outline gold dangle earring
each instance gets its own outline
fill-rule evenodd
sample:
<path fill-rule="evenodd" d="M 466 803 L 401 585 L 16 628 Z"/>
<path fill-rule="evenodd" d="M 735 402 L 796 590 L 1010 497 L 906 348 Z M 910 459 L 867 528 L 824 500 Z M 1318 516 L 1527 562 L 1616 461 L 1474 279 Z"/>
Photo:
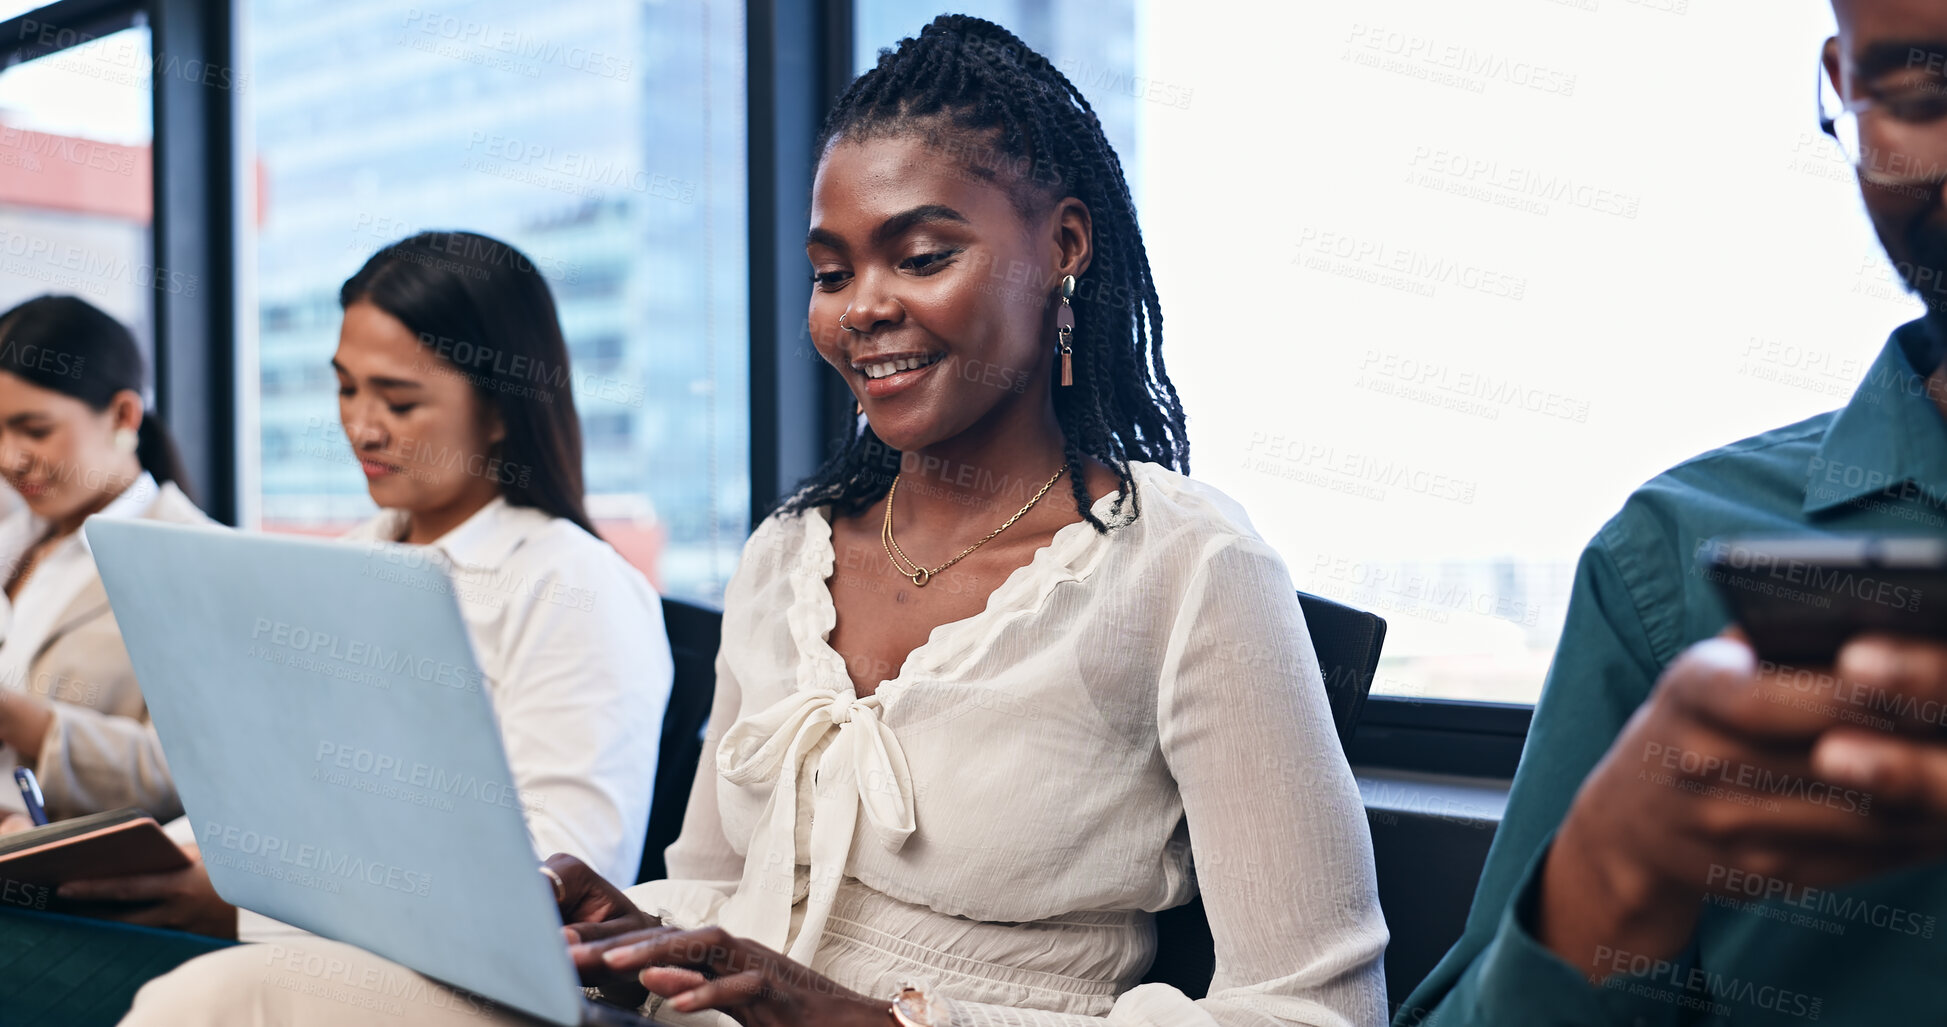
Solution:
<path fill-rule="evenodd" d="M 1072 339 L 1075 320 L 1070 300 L 1075 292 L 1075 278 L 1071 275 L 1064 275 L 1061 283 L 1060 306 L 1057 311 L 1057 344 L 1061 359 L 1061 373 L 1060 384 L 1065 387 L 1073 385 L 1072 362 Z"/>

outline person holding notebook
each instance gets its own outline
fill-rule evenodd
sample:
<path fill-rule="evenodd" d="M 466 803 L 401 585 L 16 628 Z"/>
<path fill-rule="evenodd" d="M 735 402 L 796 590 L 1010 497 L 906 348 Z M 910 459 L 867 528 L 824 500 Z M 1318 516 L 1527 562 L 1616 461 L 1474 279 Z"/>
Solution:
<path fill-rule="evenodd" d="M 0 755 L 0 832 L 31 826 L 9 774 L 16 765 L 36 772 L 50 818 L 59 819 L 125 804 L 167 819 L 181 812 L 158 750 L 153 746 L 145 706 L 81 526 L 89 516 L 209 523 L 183 490 L 184 471 L 165 427 L 144 407 L 144 361 L 131 332 L 111 316 L 76 297 L 45 295 L 0 313 L 0 474 L 24 504 L 0 523 Z"/>
<path fill-rule="evenodd" d="M 342 428 L 381 512 L 345 536 L 349 542 L 424 545 L 449 573 L 500 723 L 504 746 L 538 852 L 571 852 L 613 876 L 631 878 L 640 862 L 654 777 L 657 739 L 674 672 L 658 598 L 643 576 L 597 535 L 583 504 L 581 445 L 563 334 L 547 282 L 525 254 L 497 240 L 466 232 L 426 232 L 383 248 L 343 285 L 341 338 L 333 358 Z M 200 863 L 176 874 L 69 883 L 58 892 L 65 899 L 130 902 L 129 922 L 235 935 L 238 912 L 216 896 Z"/>
<path fill-rule="evenodd" d="M 1160 306 L 1121 166 L 1086 99 L 1047 59 L 992 22 L 951 14 L 934 21 L 851 85 L 825 123 L 806 248 L 814 277 L 808 319 L 818 351 L 853 391 L 864 416 L 832 459 L 754 531 L 727 591 L 714 707 L 681 838 L 667 851 L 671 878 L 623 890 L 568 855 L 548 859 L 577 968 L 611 1000 L 679 1023 L 851 1025 L 1380 1025 L 1386 1016 L 1381 957 L 1387 941 L 1361 799 L 1339 745 L 1304 619 L 1284 563 L 1230 498 L 1188 477 L 1184 412 L 1162 363 Z M 329 1024 L 402 1021 L 266 981 L 267 958 L 319 957 L 356 978 L 409 972 L 345 944 L 309 940 L 277 954 L 240 947 L 197 959 L 143 989 L 125 1024 Z M 1215 939 L 1217 973 L 1203 999 L 1142 979 L 1154 953 L 1153 915 L 1201 891 Z M 404 1021 L 479 1024 L 475 1011 L 409 1004 Z"/>

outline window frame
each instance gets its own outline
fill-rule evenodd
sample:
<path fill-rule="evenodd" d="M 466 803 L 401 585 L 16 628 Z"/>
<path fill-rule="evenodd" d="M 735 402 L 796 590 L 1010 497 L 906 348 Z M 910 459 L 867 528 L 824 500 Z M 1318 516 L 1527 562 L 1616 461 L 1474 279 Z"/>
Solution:
<path fill-rule="evenodd" d="M 1447 699 L 1412 699 L 1377 694 L 1368 698 L 1347 751 L 1348 760 L 1357 767 L 1495 778 L 1513 778 L 1532 720 L 1535 707 L 1523 704 Z"/>
<path fill-rule="evenodd" d="M 851 81 L 853 0 L 748 0 L 746 7 L 747 130 L 750 320 L 750 437 L 751 525 L 753 529 L 794 485 L 811 474 L 825 460 L 828 441 L 840 437 L 850 413 L 850 394 L 813 354 L 805 309 L 809 277 L 803 262 L 803 237 L 818 156 L 814 144 L 824 113 Z"/>

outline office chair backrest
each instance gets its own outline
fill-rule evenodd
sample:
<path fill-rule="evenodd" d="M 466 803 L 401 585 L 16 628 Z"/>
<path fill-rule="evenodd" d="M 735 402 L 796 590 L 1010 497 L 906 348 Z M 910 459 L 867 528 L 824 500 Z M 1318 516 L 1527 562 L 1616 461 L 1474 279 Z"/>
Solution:
<path fill-rule="evenodd" d="M 1341 747 L 1349 746 L 1375 675 L 1387 629 L 1386 621 L 1375 614 L 1301 591 L 1297 593 L 1320 667 Z"/>
<path fill-rule="evenodd" d="M 1297 593 L 1319 665 L 1341 747 L 1348 745 L 1376 672 L 1387 623 L 1377 615 L 1303 592 Z M 1214 945 L 1201 896 L 1183 905 L 1156 914 L 1157 955 L 1143 981 L 1168 983 L 1195 999 L 1205 995 L 1214 971 Z"/>
<path fill-rule="evenodd" d="M 721 612 L 667 598 L 662 600 L 663 616 L 674 663 L 674 680 L 660 738 L 660 748 L 646 840 L 637 882 L 666 878 L 664 851 L 678 837 L 696 769 L 702 754 L 702 732 L 712 706 L 715 688 L 714 665 L 721 639 Z"/>
<path fill-rule="evenodd" d="M 667 877 L 663 853 L 679 834 L 696 768 L 702 754 L 702 733 L 714 696 L 714 663 L 721 639 L 721 613 L 676 600 L 664 599 L 663 610 L 675 667 L 674 683 L 664 724 L 650 819 L 638 882 Z M 1298 595 L 1317 656 L 1338 735 L 1343 745 L 1350 740 L 1375 673 L 1387 626 L 1381 617 L 1302 592 Z M 1167 982 L 1195 998 L 1204 995 L 1214 970 L 1214 948 L 1201 897 L 1157 915 L 1158 953 L 1144 982 Z"/>

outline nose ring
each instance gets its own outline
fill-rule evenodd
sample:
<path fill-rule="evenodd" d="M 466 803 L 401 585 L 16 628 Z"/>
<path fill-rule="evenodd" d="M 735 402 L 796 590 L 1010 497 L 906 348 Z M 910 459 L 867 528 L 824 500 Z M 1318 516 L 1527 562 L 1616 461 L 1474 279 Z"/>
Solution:
<path fill-rule="evenodd" d="M 847 324 L 846 320 L 849 310 L 840 316 L 838 323 L 841 329 L 848 332 L 859 333 L 862 331 Z"/>

